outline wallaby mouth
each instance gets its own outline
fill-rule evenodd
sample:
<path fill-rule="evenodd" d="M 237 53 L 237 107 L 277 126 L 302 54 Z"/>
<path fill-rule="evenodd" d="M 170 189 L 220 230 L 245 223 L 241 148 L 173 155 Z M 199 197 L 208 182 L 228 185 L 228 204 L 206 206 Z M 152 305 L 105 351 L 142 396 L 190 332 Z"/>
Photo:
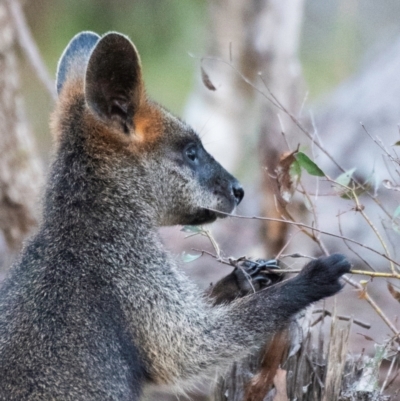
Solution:
<path fill-rule="evenodd" d="M 214 222 L 217 218 L 218 217 L 226 217 L 224 216 L 220 216 L 217 212 L 207 209 L 204 208 L 199 211 L 196 215 L 191 216 L 191 220 L 189 224 L 187 225 L 199 225 L 206 224 Z"/>
<path fill-rule="evenodd" d="M 197 225 L 206 224 L 214 222 L 217 218 L 225 218 L 235 211 L 236 207 L 234 207 L 230 210 L 224 211 L 220 211 L 213 209 L 204 208 L 199 211 L 196 215 L 191 216 L 191 223 L 188 224 L 191 225 Z"/>

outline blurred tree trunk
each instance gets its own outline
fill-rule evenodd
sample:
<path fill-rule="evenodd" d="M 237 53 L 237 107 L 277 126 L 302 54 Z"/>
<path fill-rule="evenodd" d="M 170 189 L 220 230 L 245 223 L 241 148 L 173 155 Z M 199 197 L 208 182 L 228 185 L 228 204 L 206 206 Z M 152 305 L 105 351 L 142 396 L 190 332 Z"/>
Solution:
<path fill-rule="evenodd" d="M 19 91 L 19 84 L 18 65 L 15 50 L 15 34 L 6 1 L 2 0 L 0 4 L 0 229 L 9 248 L 13 251 L 19 249 L 24 238 L 36 226 L 38 217 L 36 206 L 43 177 L 42 168 L 34 147 L 32 136 L 27 124 Z"/>
<path fill-rule="evenodd" d="M 251 137 L 251 132 L 256 132 L 257 122 L 257 109 L 254 105 L 254 92 L 250 86 L 246 84 L 234 68 L 240 71 L 250 79 L 255 77 L 257 65 L 251 51 L 252 25 L 254 21 L 254 5 L 258 1 L 238 0 L 209 0 L 209 27 L 207 57 L 201 61 L 201 65 L 209 77 L 216 90 L 209 90 L 200 79 L 200 73 L 197 87 L 189 99 L 185 112 L 185 118 L 200 134 L 208 151 L 229 170 L 234 170 L 238 165 L 243 154 L 243 147 Z"/>
<path fill-rule="evenodd" d="M 235 42 L 231 38 L 234 57 L 232 61 L 240 72 L 266 94 L 270 91 L 288 111 L 296 115 L 301 107 L 302 99 L 299 88 L 302 82 L 300 65 L 297 56 L 302 18 L 303 0 L 284 2 L 277 0 L 220 0 L 212 3 L 211 11 L 215 35 L 214 46 L 221 53 L 225 48 L 225 59 L 229 59 L 227 53 L 229 46 L 226 36 L 230 26 L 241 33 Z M 263 96 L 260 96 L 255 88 L 248 85 L 234 70 L 229 79 L 231 93 L 226 93 L 225 100 L 220 93 L 221 107 L 232 112 L 224 115 L 235 128 L 229 131 L 230 139 L 221 139 L 222 153 L 228 143 L 231 150 L 232 140 L 243 141 L 245 135 L 249 135 L 249 130 L 243 129 L 243 125 L 249 127 L 251 118 L 259 122 L 259 155 L 261 164 L 265 169 L 262 176 L 262 215 L 281 219 L 285 209 L 276 183 L 275 172 L 282 154 L 293 144 L 296 130 L 293 124 L 287 116 Z M 292 335 L 289 329 L 275 335 L 260 353 L 240 363 L 236 363 L 225 377 L 219 379 L 215 397 L 215 401 L 262 401 L 272 387 L 279 366 L 287 355 Z M 286 225 L 268 222 L 263 229 L 263 237 L 268 256 L 276 255 L 282 248 L 287 238 Z M 216 92 L 205 92 L 201 101 L 205 104 L 207 96 L 211 99 L 216 98 Z M 254 112 L 249 114 L 249 105 L 260 113 L 257 119 Z M 217 76 L 213 68 L 213 79 Z M 219 66 L 216 70 L 221 71 L 223 67 Z M 239 106 L 240 112 L 233 111 Z M 228 30 L 225 22 L 229 21 Z M 252 130 L 257 131 L 256 125 Z M 208 107 L 212 107 L 211 100 Z M 243 105 L 243 99 L 247 104 Z"/>
<path fill-rule="evenodd" d="M 289 2 L 283 2 L 279 0 L 265 0 L 256 14 L 254 25 L 254 38 L 252 42 L 264 86 L 263 91 L 267 93 L 269 98 L 273 96 L 292 114 L 297 116 L 300 111 L 304 96 L 304 89 L 298 53 L 301 26 L 303 14 L 303 0 L 297 0 Z M 262 176 L 262 192 L 261 215 L 273 218 L 281 219 L 285 212 L 285 202 L 280 193 L 276 178 L 276 171 L 280 158 L 284 152 L 297 147 L 298 139 L 298 131 L 286 113 L 280 110 L 270 101 L 263 97 L 260 101 L 261 119 L 260 124 L 259 147 L 261 165 L 266 168 Z M 286 243 L 288 224 L 270 221 L 265 223 L 262 232 L 264 242 L 268 255 L 276 256 Z"/>

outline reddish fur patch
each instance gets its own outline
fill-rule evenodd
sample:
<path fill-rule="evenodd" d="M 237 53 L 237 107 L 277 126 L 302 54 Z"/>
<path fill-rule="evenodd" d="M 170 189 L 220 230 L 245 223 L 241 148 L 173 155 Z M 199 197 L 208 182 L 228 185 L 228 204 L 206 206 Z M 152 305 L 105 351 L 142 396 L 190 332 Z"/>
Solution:
<path fill-rule="evenodd" d="M 135 129 L 133 135 L 133 146 L 141 145 L 150 146 L 156 143 L 161 137 L 164 131 L 163 117 L 162 112 L 157 106 L 153 105 L 146 101 L 145 101 L 137 112 L 134 117 L 134 123 Z"/>
<path fill-rule="evenodd" d="M 289 339 L 288 329 L 285 329 L 275 334 L 270 343 L 266 344 L 264 350 L 260 368 L 258 372 L 247 385 L 245 399 L 247 401 L 262 401 L 267 393 L 272 387 L 277 370 L 284 360 L 288 352 L 290 344 Z"/>
<path fill-rule="evenodd" d="M 164 130 L 163 117 L 162 111 L 155 105 L 149 102 L 143 93 L 141 104 L 134 117 L 134 128 L 128 135 L 122 131 L 119 126 L 111 121 L 108 123 L 103 121 L 88 109 L 85 110 L 81 120 L 89 140 L 87 145 L 91 147 L 90 151 L 108 158 L 115 154 L 127 152 L 136 154 L 142 152 L 144 148 L 148 149 L 155 145 L 162 135 Z M 71 111 L 79 99 L 83 99 L 84 93 L 84 86 L 83 81 L 79 80 L 73 81 L 69 80 L 65 84 L 57 103 L 56 108 L 51 117 L 50 125 L 56 145 L 60 142 L 62 134 L 66 127 L 76 115 Z"/>

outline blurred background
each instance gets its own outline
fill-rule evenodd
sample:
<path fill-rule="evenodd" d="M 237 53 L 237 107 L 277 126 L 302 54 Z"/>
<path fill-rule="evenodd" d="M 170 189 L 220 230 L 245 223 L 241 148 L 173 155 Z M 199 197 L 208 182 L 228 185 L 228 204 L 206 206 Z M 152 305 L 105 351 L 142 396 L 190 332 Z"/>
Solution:
<path fill-rule="evenodd" d="M 101 34 L 111 30 L 123 32 L 133 40 L 141 54 L 148 91 L 152 97 L 179 115 L 183 114 L 189 96 L 195 85 L 195 80 L 199 75 L 199 61 L 190 55 L 199 57 L 207 55 L 209 36 L 210 17 L 207 0 L 193 0 L 185 2 L 177 0 L 160 1 L 154 0 L 71 0 L 67 2 L 60 0 L 25 1 L 25 14 L 46 65 L 54 78 L 58 59 L 71 37 L 81 30 L 92 30 Z M 303 6 L 304 13 L 301 24 L 299 55 L 308 93 L 308 100 L 314 102 L 326 95 L 340 83 L 353 74 L 365 63 L 379 53 L 397 39 L 400 32 L 400 4 L 394 0 L 378 4 L 372 0 L 329 0 L 322 2 L 315 0 L 306 0 Z M 38 81 L 32 78 L 32 72 L 29 66 L 24 65 L 24 70 L 22 87 L 26 96 L 26 108 L 42 157 L 47 160 L 51 142 L 48 126 L 48 115 L 52 108 L 52 103 Z M 229 25 L 228 19 L 224 24 Z"/>
<path fill-rule="evenodd" d="M 147 89 L 151 97 L 184 118 L 198 130 L 207 148 L 244 183 L 247 195 L 237 213 L 281 218 L 288 205 L 281 199 L 272 176 L 283 153 L 301 146 L 332 178 L 342 173 L 337 163 L 346 170 L 356 167 L 357 179 L 362 182 L 370 179 L 373 197 L 379 194 L 384 210 L 368 197 L 362 201 L 374 223 L 385 236 L 392 258 L 396 258 L 398 238 L 396 207 L 400 204 L 398 193 L 381 184 L 389 178 L 395 186 L 398 179 L 397 164 L 388 165 L 387 156 L 368 136 L 360 125 L 361 120 L 374 138 L 380 138 L 387 148 L 399 140 L 400 106 L 400 2 L 393 0 L 378 2 L 371 0 L 295 0 L 291 1 L 201 0 L 67 0 L 26 0 L 23 4 L 25 18 L 51 77 L 55 77 L 58 59 L 71 38 L 83 29 L 100 33 L 119 31 L 129 36 L 140 52 Z M 226 219 L 212 226 L 212 230 L 226 256 L 274 257 L 283 249 L 313 255 L 322 253 L 311 241 L 286 225 L 273 224 L 252 220 Z M 38 171 L 46 171 L 51 159 L 52 139 L 48 122 L 54 103 L 52 97 L 37 77 L 21 46 L 14 46 L 19 82 L 16 93 L 22 95 L 23 121 L 33 138 L 33 152 L 37 152 Z M 315 207 L 311 207 L 299 194 L 294 195 L 289 212 L 300 220 L 331 232 L 344 232 L 346 236 L 382 251 L 374 231 L 355 215 L 353 202 L 336 197 L 315 196 L 315 180 L 307 178 Z M 391 332 L 348 287 L 342 302 L 342 309 L 374 324 L 368 335 L 379 341 Z M 184 268 L 203 288 L 232 270 L 204 256 Z M 176 229 L 161 229 L 165 240 L 177 255 L 192 248 L 213 250 L 205 238 L 184 240 L 184 234 Z M 391 319 L 396 319 L 400 305 L 386 291 L 386 280 L 371 285 L 371 292 L 386 310 Z M 5 233 L 0 239 L 2 271 L 9 265 L 20 242 L 16 239 L 14 249 Z M 361 248 L 362 256 L 378 270 L 388 271 L 388 262 L 374 253 Z M 342 241 L 333 241 L 328 238 L 326 243 L 329 250 L 350 253 Z M 368 269 L 369 265 L 355 253 L 350 256 L 357 267 Z M 336 164 L 313 145 L 313 140 L 318 142 L 335 158 Z M 356 337 L 353 342 L 354 352 L 360 352 L 366 345 Z M 276 107 L 270 97 L 276 97 L 288 112 Z M 298 122 L 309 132 L 308 137 L 298 126 Z M 337 215 L 345 216 L 339 228 Z M 352 310 L 347 310 L 348 299 L 352 299 Z M 321 184 L 320 194 L 330 191 Z M 23 229 L 21 237 L 31 230 Z M 28 180 L 35 185 L 35 176 Z"/>
<path fill-rule="evenodd" d="M 210 32 L 210 14 L 207 0 L 180 1 L 136 0 L 36 0 L 25 2 L 24 10 L 28 22 L 50 74 L 54 77 L 61 52 L 76 33 L 85 30 L 92 30 L 101 34 L 111 30 L 123 32 L 130 37 L 140 51 L 148 91 L 152 97 L 179 115 L 183 114 L 189 97 L 195 86 L 195 81 L 199 76 L 199 60 L 190 55 L 201 57 L 207 55 Z M 395 0 L 387 0 L 381 5 L 372 0 L 327 0 L 323 2 L 316 0 L 305 0 L 303 6 L 298 52 L 306 85 L 307 100 L 313 103 L 325 96 L 339 84 L 356 72 L 364 64 L 375 57 L 398 38 L 400 31 L 400 3 Z M 33 76 L 32 70 L 21 58 L 24 69 L 22 88 L 26 97 L 26 108 L 42 157 L 47 160 L 51 142 L 48 126 L 48 116 L 53 106 L 46 92 Z M 229 30 L 233 22 L 220 17 Z M 227 39 L 226 48 L 230 45 Z"/>

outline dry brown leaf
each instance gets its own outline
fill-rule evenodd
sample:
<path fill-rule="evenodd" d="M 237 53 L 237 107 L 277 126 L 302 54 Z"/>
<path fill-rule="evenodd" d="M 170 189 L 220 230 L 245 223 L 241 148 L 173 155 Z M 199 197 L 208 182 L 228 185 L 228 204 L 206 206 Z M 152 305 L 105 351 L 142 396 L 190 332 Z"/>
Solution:
<path fill-rule="evenodd" d="M 297 150 L 293 152 L 286 152 L 282 154 L 276 170 L 277 174 L 277 182 L 278 186 L 281 196 L 285 202 L 289 203 L 292 197 L 294 191 L 293 182 L 290 172 L 291 165 L 296 161 L 295 155 L 297 152 Z"/>
<path fill-rule="evenodd" d="M 371 341 L 375 343 L 377 342 L 371 337 L 361 333 L 356 333 L 359 335 L 363 337 L 365 337 L 363 338 L 367 341 Z"/>
<path fill-rule="evenodd" d="M 201 65 L 201 76 L 203 84 L 209 89 L 209 90 L 214 91 L 217 89 L 213 84 L 210 79 L 208 75 L 205 71 L 203 67 Z"/>
<path fill-rule="evenodd" d="M 390 293 L 393 297 L 393 298 L 399 302 L 400 302 L 400 292 L 394 289 L 393 285 L 390 283 L 388 283 L 387 286 Z"/>
<path fill-rule="evenodd" d="M 275 376 L 273 382 L 276 389 L 276 394 L 274 398 L 273 397 L 273 401 L 289 401 L 286 388 L 287 388 L 287 383 L 286 379 L 287 371 L 280 368 L 278 368 Z"/>

